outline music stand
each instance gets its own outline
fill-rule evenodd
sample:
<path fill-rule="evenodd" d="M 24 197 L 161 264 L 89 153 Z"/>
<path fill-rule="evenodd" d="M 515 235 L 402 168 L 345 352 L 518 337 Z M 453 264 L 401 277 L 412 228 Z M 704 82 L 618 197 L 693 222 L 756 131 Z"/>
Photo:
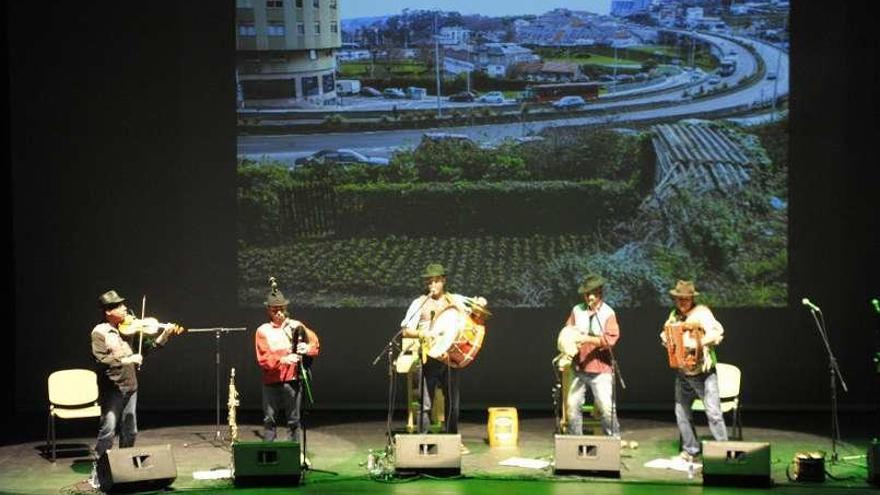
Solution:
<path fill-rule="evenodd" d="M 216 402 L 215 406 L 216 420 L 216 429 L 213 439 L 204 439 L 204 441 L 218 447 L 223 446 L 224 439 L 220 429 L 220 338 L 222 334 L 233 332 L 242 332 L 246 331 L 246 327 L 216 327 L 212 328 L 200 328 L 187 330 L 187 333 L 215 333 L 215 396 Z M 194 443 L 185 443 L 183 447 L 187 447 L 195 445 Z"/>

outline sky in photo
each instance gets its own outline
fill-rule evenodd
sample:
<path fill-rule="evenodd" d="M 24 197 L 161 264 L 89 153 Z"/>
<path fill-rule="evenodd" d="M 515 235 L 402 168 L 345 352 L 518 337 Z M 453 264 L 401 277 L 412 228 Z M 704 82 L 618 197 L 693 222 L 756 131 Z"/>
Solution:
<path fill-rule="evenodd" d="M 548 2 L 539 2 L 532 0 L 384 0 L 380 1 L 370 0 L 340 0 L 342 19 L 400 14 L 403 9 L 455 11 L 465 14 L 479 14 L 493 16 L 533 14 L 540 14 L 558 8 L 566 8 L 572 10 L 581 10 L 601 14 L 609 14 L 611 0 L 552 0 Z"/>

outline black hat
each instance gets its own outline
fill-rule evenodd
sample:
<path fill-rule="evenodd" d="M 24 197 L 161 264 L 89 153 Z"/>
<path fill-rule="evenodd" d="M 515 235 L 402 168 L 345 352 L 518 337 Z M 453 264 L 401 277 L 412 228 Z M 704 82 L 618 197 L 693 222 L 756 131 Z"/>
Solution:
<path fill-rule="evenodd" d="M 100 306 L 105 307 L 114 306 L 119 304 L 125 301 L 125 298 L 119 296 L 115 290 L 110 290 L 99 296 L 98 300 Z"/>
<path fill-rule="evenodd" d="M 267 307 L 278 306 L 286 306 L 290 303 L 284 296 L 282 292 L 278 289 L 274 289 L 269 292 L 265 304 Z"/>

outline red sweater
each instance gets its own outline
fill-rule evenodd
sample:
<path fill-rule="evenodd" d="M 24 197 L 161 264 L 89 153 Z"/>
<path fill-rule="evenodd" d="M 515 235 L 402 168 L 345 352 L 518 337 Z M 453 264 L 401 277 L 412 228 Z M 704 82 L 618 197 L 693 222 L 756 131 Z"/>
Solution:
<path fill-rule="evenodd" d="M 257 361 L 262 371 L 262 380 L 264 384 L 268 384 L 291 381 L 298 378 L 299 363 L 286 364 L 281 362 L 282 358 L 294 352 L 290 338 L 286 330 L 280 326 L 268 322 L 261 325 L 255 333 L 255 345 Z M 289 324 L 292 329 L 302 324 L 310 347 L 306 354 L 310 356 L 318 356 L 320 349 L 320 344 L 316 333 L 298 321 L 290 319 Z"/>

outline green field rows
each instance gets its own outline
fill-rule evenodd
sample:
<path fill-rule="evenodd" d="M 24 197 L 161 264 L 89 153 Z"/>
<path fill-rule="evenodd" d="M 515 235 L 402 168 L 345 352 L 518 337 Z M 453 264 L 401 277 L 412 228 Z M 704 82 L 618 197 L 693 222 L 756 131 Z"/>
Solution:
<path fill-rule="evenodd" d="M 552 235 L 554 236 L 446 238 L 428 237 L 412 238 L 404 237 L 358 238 L 339 240 L 299 241 L 285 246 L 265 248 L 246 248 L 239 253 L 241 298 L 249 305 L 259 305 L 265 295 L 265 281 L 268 276 L 276 276 L 297 297 L 306 297 L 298 304 L 339 306 L 364 304 L 382 306 L 404 303 L 422 290 L 419 274 L 429 262 L 440 262 L 449 269 L 450 289 L 468 295 L 481 295 L 512 305 L 523 305 L 530 296 L 527 281 L 544 270 L 548 262 L 567 254 L 583 254 L 590 249 L 591 241 L 588 235 Z"/>

